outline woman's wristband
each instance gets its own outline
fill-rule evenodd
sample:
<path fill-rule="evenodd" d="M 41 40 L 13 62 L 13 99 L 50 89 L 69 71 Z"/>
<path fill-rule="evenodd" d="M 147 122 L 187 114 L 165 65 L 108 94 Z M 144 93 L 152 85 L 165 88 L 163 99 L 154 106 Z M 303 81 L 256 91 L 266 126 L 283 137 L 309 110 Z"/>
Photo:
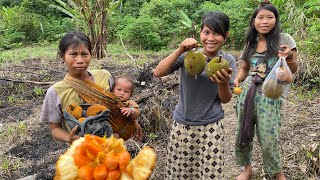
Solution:
<path fill-rule="evenodd" d="M 294 60 L 288 62 L 287 60 L 286 63 L 288 64 L 292 64 L 296 61 Z"/>

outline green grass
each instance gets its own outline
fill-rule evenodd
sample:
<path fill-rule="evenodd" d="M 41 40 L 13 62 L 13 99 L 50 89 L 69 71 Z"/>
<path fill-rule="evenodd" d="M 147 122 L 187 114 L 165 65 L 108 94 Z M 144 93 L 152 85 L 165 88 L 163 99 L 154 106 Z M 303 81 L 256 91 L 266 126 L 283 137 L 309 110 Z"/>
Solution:
<path fill-rule="evenodd" d="M 157 52 L 149 50 L 141 50 L 137 48 L 130 48 L 126 47 L 129 54 L 138 55 L 161 55 L 168 52 L 168 50 L 164 50 Z M 113 55 L 120 54 L 125 54 L 125 50 L 123 46 L 119 44 L 108 44 L 107 46 L 107 50 L 109 54 Z"/>
<path fill-rule="evenodd" d="M 16 158 L 7 156 L 2 156 L 1 159 L 0 164 L 1 170 L 5 173 L 11 174 L 10 173 L 10 172 L 15 171 L 17 171 L 21 164 L 20 160 Z"/>
<path fill-rule="evenodd" d="M 22 47 L 15 49 L 3 51 L 0 52 L 0 67 L 7 63 L 19 64 L 22 60 L 34 58 L 42 58 L 51 59 L 56 58 L 58 45 L 55 43 L 52 43 L 48 44 L 43 44 L 35 45 L 24 47 Z"/>
<path fill-rule="evenodd" d="M 157 52 L 149 50 L 142 50 L 138 48 L 134 48 L 126 47 L 126 49 L 120 44 L 108 44 L 107 48 L 107 52 L 111 57 L 113 59 L 120 63 L 124 63 L 133 62 L 138 65 L 142 65 L 143 64 L 154 57 L 163 57 L 168 55 L 173 51 L 171 50 L 162 50 Z"/>
<path fill-rule="evenodd" d="M 295 93 L 293 99 L 296 99 L 298 101 L 304 100 L 308 100 L 312 101 L 315 98 L 319 96 L 319 91 L 320 89 L 317 87 L 312 87 L 311 89 L 303 85 L 292 84 L 291 88 Z"/>
<path fill-rule="evenodd" d="M 0 136 L 0 138 L 5 141 L 2 142 L 10 143 L 14 142 L 23 141 L 27 139 L 28 132 L 28 128 L 26 123 L 23 121 L 19 121 L 21 122 L 16 122 L 4 125 L 5 126 L 1 127 Z"/>
<path fill-rule="evenodd" d="M 8 63 L 17 64 L 22 61 L 26 59 L 36 58 L 55 59 L 57 55 L 58 43 L 46 43 L 44 44 L 39 44 L 30 46 L 22 47 L 15 49 L 3 51 L 0 52 L 0 67 Z M 164 50 L 157 52 L 150 51 L 146 50 L 142 50 L 135 48 L 127 48 L 127 53 L 121 44 L 107 44 L 107 51 L 108 57 L 117 62 L 122 63 L 126 63 L 132 61 L 137 64 L 142 64 L 149 60 L 151 56 L 157 56 L 162 57 L 169 54 L 172 50 Z M 132 58 L 129 57 L 132 56 Z"/>

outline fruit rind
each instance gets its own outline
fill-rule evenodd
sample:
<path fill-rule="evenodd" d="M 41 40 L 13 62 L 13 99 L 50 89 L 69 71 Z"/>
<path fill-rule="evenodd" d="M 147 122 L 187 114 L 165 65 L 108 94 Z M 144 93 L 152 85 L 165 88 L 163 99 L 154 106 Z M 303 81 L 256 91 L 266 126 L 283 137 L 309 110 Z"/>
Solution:
<path fill-rule="evenodd" d="M 186 70 L 189 75 L 194 76 L 199 75 L 204 71 L 206 64 L 206 59 L 205 55 L 198 51 L 192 50 L 190 50 L 186 55 L 184 59 L 184 65 Z"/>
<path fill-rule="evenodd" d="M 213 57 L 207 65 L 206 68 L 206 74 L 208 78 L 209 76 L 209 78 L 213 76 L 213 75 L 217 73 L 217 71 L 221 71 L 223 69 L 226 71 L 228 71 L 229 67 L 229 64 L 227 60 L 223 58 L 219 57 L 215 57 L 214 59 Z"/>

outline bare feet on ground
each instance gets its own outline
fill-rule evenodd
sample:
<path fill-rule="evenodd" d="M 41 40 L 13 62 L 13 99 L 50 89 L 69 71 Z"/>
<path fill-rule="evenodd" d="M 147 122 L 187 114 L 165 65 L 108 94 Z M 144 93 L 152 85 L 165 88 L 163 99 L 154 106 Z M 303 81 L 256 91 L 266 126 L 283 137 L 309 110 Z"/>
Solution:
<path fill-rule="evenodd" d="M 281 173 L 276 174 L 276 179 L 279 180 L 286 180 L 286 178 L 283 172 L 279 172 Z"/>
<path fill-rule="evenodd" d="M 253 173 L 252 166 L 250 165 L 246 165 L 244 170 L 237 178 L 237 180 L 249 180 L 249 179 Z"/>

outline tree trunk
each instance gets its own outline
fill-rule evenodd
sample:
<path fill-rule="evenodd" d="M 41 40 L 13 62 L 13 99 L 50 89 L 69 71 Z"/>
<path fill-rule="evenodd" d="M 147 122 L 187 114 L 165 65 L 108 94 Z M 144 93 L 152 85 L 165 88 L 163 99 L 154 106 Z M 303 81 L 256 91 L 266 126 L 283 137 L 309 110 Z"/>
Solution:
<path fill-rule="evenodd" d="M 93 52 L 92 54 L 94 58 L 100 59 L 104 58 L 106 56 L 107 32 L 106 24 L 107 8 L 107 1 L 99 1 L 97 5 L 99 10 L 97 11 L 101 13 L 96 17 L 95 22 L 92 27 L 91 36 L 93 47 Z"/>

